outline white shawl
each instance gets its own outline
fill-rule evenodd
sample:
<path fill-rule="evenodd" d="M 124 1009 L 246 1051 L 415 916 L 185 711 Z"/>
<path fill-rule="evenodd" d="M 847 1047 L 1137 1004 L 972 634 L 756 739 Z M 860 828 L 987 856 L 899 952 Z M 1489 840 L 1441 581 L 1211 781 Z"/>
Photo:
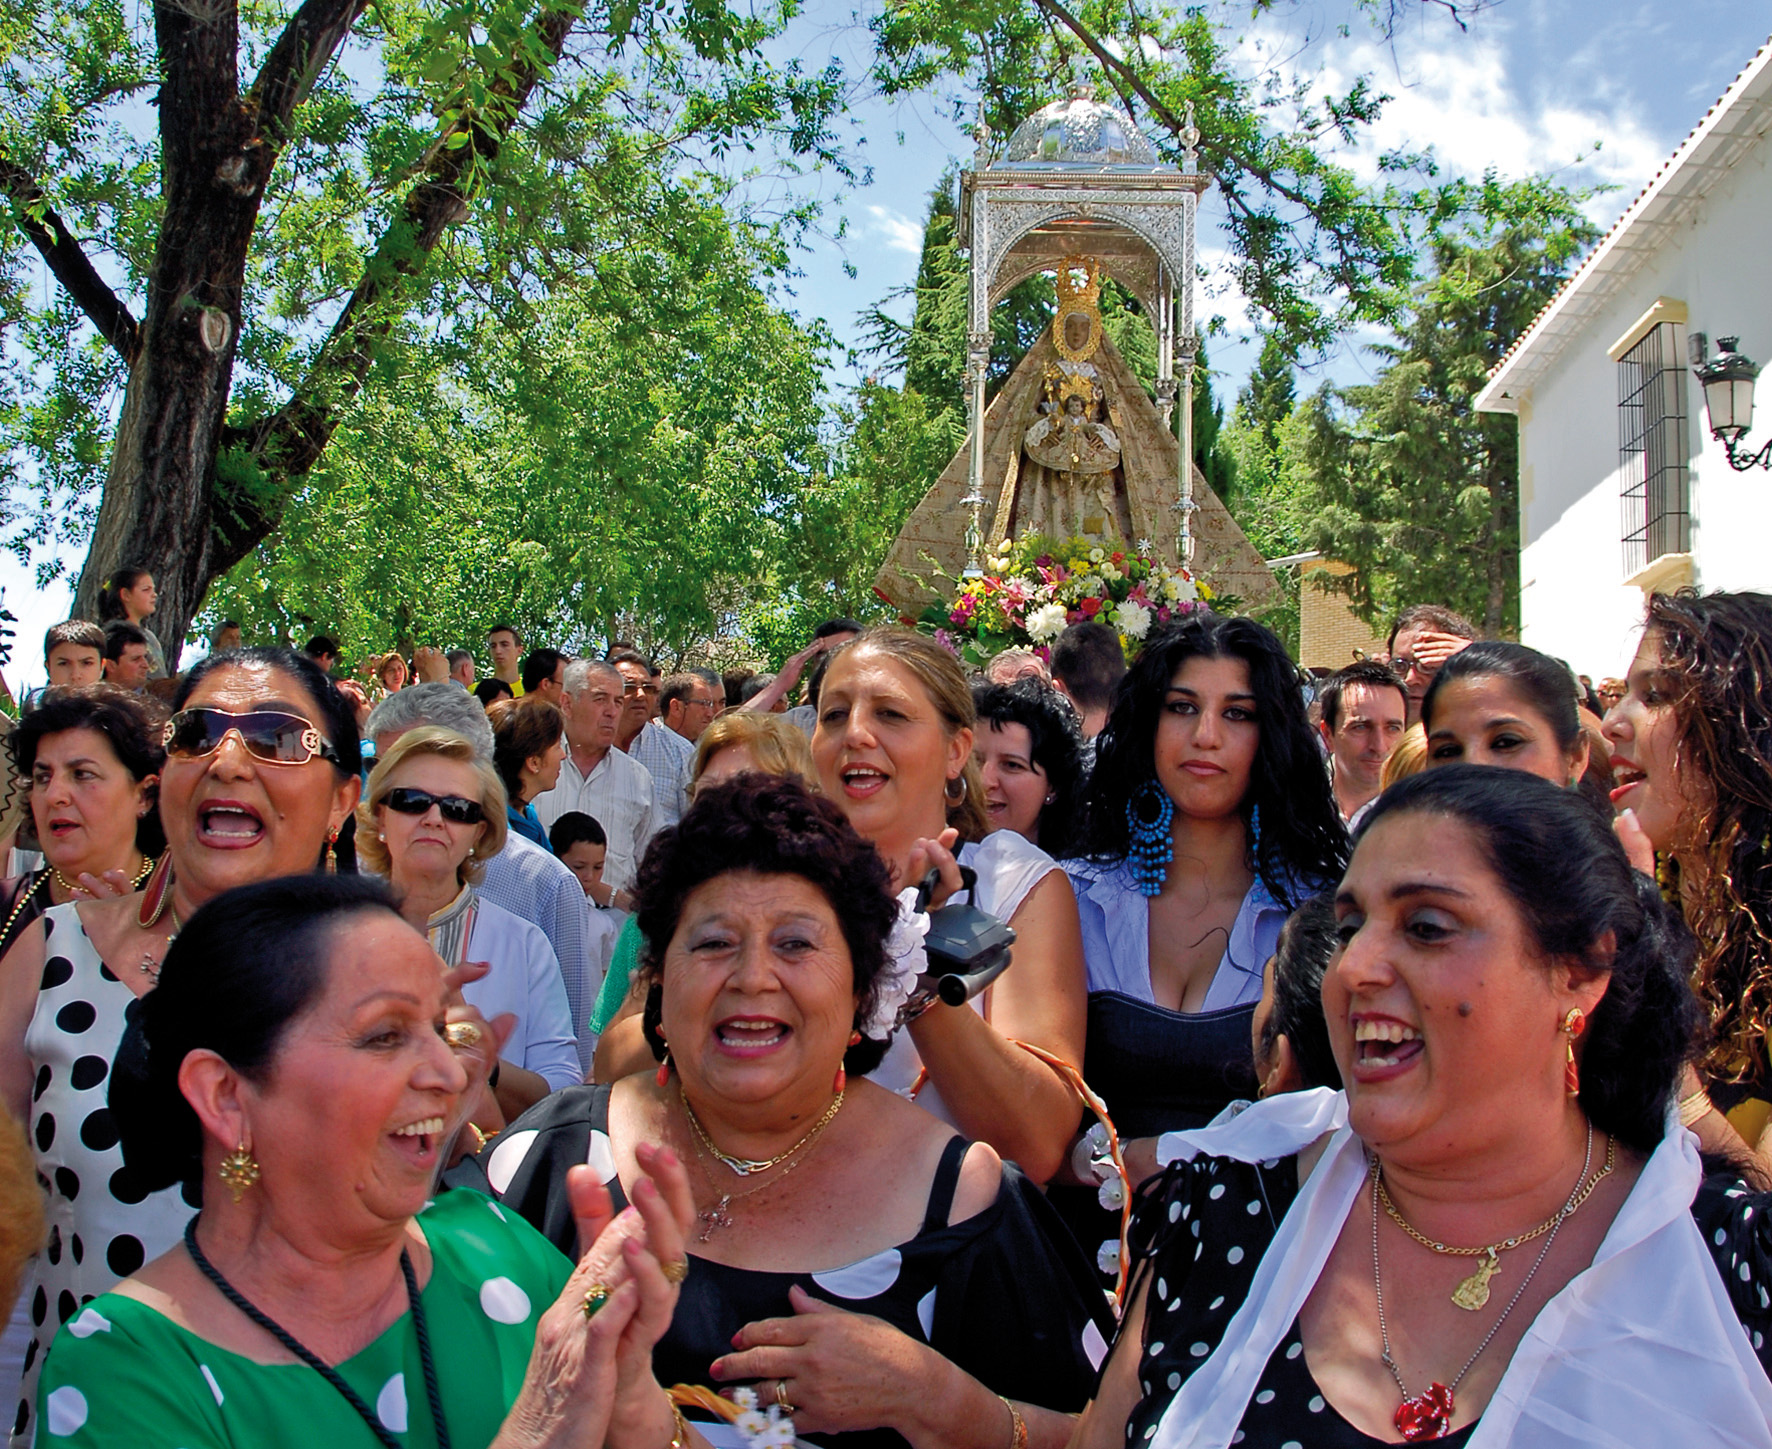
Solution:
<path fill-rule="evenodd" d="M 1649 1160 L 1589 1266 L 1543 1307 L 1524 1336 L 1469 1442 L 1471 1449 L 1621 1449 L 1625 1446 L 1757 1446 L 1772 1449 L 1772 1385 L 1758 1363 L 1689 1212 L 1701 1177 L 1695 1138 L 1670 1118 L 1669 1132 Z M 1325 1154 L 1288 1212 L 1216 1350 L 1178 1391 L 1160 1421 L 1151 1449 L 1222 1449 L 1231 1444 L 1265 1366 L 1303 1307 L 1368 1173 L 1363 1145 L 1347 1126 L 1344 1094 L 1322 1089 L 1267 1099 L 1227 1122 L 1174 1137 L 1179 1157 L 1205 1153 L 1253 1163 L 1290 1155 L 1333 1129 Z"/>

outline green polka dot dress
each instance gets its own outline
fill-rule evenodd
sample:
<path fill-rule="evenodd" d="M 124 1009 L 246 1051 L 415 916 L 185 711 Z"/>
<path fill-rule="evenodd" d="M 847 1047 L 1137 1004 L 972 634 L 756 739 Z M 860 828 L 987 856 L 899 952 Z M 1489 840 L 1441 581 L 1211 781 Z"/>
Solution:
<path fill-rule="evenodd" d="M 38 1388 L 38 1446 L 164 1446 L 168 1448 L 355 1449 L 377 1441 L 355 1410 L 315 1370 L 300 1364 L 265 1365 L 229 1352 L 189 1332 L 139 1301 L 112 1293 L 97 1297 L 63 1327 L 48 1355 Z M 479 1193 L 458 1189 L 441 1195 L 418 1219 L 433 1256 L 433 1273 L 421 1292 L 453 1449 L 482 1449 L 494 1439 L 523 1382 L 540 1316 L 556 1299 L 573 1266 L 535 1230 Z M 430 1449 L 438 1443 L 427 1400 L 416 1334 L 408 1312 L 353 1358 L 334 1366 L 392 1434 L 415 1449 Z"/>

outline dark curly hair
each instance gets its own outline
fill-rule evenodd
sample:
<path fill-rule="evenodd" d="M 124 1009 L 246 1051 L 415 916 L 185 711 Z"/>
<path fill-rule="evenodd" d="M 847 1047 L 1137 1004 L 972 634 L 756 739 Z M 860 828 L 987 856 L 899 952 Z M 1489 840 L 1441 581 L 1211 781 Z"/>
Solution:
<path fill-rule="evenodd" d="M 6 747 L 14 774 L 14 789 L 29 791 L 37 753 L 45 737 L 75 729 L 89 729 L 103 736 L 133 780 L 139 782 L 160 772 L 165 760 L 160 740 L 163 711 L 135 694 L 102 683 L 47 690 L 33 709 L 28 709 L 7 736 Z M 135 847 L 153 857 L 165 850 L 165 840 L 153 792 L 148 799 L 154 806 L 136 822 Z"/>
<path fill-rule="evenodd" d="M 1702 1067 L 1714 1080 L 1765 1084 L 1772 1075 L 1765 1042 L 1772 1025 L 1772 596 L 1756 593 L 1652 594 L 1645 629 L 1660 642 L 1665 680 L 1676 722 L 1676 758 L 1682 768 L 1695 768 L 1708 782 L 1711 803 L 1682 811 L 1688 837 L 1671 845 L 1682 867 L 1697 877 L 1681 895 L 1700 946 L 1693 984 L 1709 1016 L 1712 1040 Z"/>
<path fill-rule="evenodd" d="M 1680 917 L 1662 901 L 1654 880 L 1633 869 L 1612 830 L 1578 794 L 1522 771 L 1456 763 L 1406 778 L 1381 795 L 1360 827 L 1361 842 L 1387 817 L 1414 812 L 1456 818 L 1472 832 L 1491 871 L 1514 903 L 1543 960 L 1575 961 L 1608 974 L 1608 984 L 1581 1040 L 1579 1104 L 1592 1124 L 1645 1154 L 1663 1141 L 1668 1104 L 1700 1038 L 1701 1012 L 1687 983 L 1698 945 Z M 1608 956 L 1603 946 L 1608 934 L 1615 945 Z"/>
<path fill-rule="evenodd" d="M 1081 731 L 1074 711 L 1051 686 L 1036 678 L 1021 678 L 1010 684 L 974 683 L 973 694 L 976 713 L 975 744 L 989 726 L 1010 723 L 1023 726 L 1029 733 L 1031 758 L 1044 774 L 1052 800 L 1040 812 L 1035 843 L 1056 858 L 1067 854 L 1070 840 L 1081 825 L 1081 789 L 1086 778 Z"/>
<path fill-rule="evenodd" d="M 662 830 L 650 843 L 637 875 L 635 920 L 643 940 L 635 977 L 648 987 L 642 1022 L 655 1056 L 663 1059 L 664 1044 L 658 1030 L 662 994 L 661 965 L 688 896 L 704 883 L 732 872 L 797 875 L 819 889 L 835 912 L 851 957 L 858 1024 L 873 1006 L 875 985 L 887 965 L 886 941 L 898 914 L 887 870 L 871 844 L 858 835 L 835 804 L 810 792 L 798 779 L 747 773 L 697 793 L 693 804 L 677 826 Z M 845 1070 L 862 1076 L 879 1064 L 888 1044 L 865 1037 L 844 1054 Z"/>
<path fill-rule="evenodd" d="M 319 725 L 338 756 L 333 765 L 342 777 L 361 775 L 361 740 L 353 706 L 345 700 L 334 681 L 310 657 L 283 646 L 250 646 L 207 656 L 184 676 L 172 700 L 172 712 L 180 711 L 203 680 L 218 669 L 240 665 L 268 667 L 290 675 L 310 697 L 320 714 Z"/>
<path fill-rule="evenodd" d="M 386 884 L 365 875 L 312 873 L 257 882 L 225 892 L 196 911 L 168 948 L 155 989 L 130 1006 L 107 1089 L 107 1100 L 120 1140 L 128 1186 L 144 1194 L 182 1183 L 188 1200 L 199 1200 L 203 1184 L 201 1123 L 177 1084 L 180 1067 L 191 1050 L 210 1049 L 248 1078 L 262 1082 L 269 1076 L 287 1028 L 325 991 L 330 954 L 337 932 L 364 911 L 396 912 Z M 124 1184 L 113 1179 L 113 1188 L 124 1196 Z"/>
<path fill-rule="evenodd" d="M 1124 860 L 1130 845 L 1127 805 L 1136 790 L 1154 778 L 1154 740 L 1170 683 L 1184 663 L 1195 658 L 1237 658 L 1247 664 L 1259 728 L 1257 751 L 1242 809 L 1246 824 L 1257 806 L 1260 810 L 1259 842 L 1253 842 L 1250 863 L 1274 898 L 1291 910 L 1306 896 L 1340 879 L 1347 860 L 1347 839 L 1315 735 L 1307 719 L 1299 672 L 1277 636 L 1254 620 L 1198 610 L 1153 637 L 1117 689 L 1112 713 L 1097 741 L 1097 757 L 1090 784 L 1083 854 L 1103 864 Z"/>

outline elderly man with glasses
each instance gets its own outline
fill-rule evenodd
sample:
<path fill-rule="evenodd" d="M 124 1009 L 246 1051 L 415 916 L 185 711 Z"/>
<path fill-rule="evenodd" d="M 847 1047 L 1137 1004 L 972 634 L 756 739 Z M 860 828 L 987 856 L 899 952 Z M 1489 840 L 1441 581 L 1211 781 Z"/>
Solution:
<path fill-rule="evenodd" d="M 665 678 L 659 692 L 660 715 L 647 721 L 626 752 L 646 766 L 653 779 L 661 826 L 676 824 L 687 809 L 689 781 L 698 738 L 724 705 L 724 690 L 717 677 L 707 670 L 677 673 Z"/>

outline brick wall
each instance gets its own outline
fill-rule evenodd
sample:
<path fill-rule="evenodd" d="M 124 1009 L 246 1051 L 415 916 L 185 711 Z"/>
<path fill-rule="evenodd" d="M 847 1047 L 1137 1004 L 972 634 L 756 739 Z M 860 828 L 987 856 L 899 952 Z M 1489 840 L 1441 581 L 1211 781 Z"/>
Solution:
<path fill-rule="evenodd" d="M 1337 669 L 1354 661 L 1357 650 L 1369 656 L 1384 653 L 1385 638 L 1376 635 L 1353 613 L 1345 596 L 1326 592 L 1321 585 L 1322 575 L 1344 575 L 1352 571 L 1348 565 L 1328 560 L 1306 562 L 1301 569 L 1300 661 L 1307 668 Z"/>

